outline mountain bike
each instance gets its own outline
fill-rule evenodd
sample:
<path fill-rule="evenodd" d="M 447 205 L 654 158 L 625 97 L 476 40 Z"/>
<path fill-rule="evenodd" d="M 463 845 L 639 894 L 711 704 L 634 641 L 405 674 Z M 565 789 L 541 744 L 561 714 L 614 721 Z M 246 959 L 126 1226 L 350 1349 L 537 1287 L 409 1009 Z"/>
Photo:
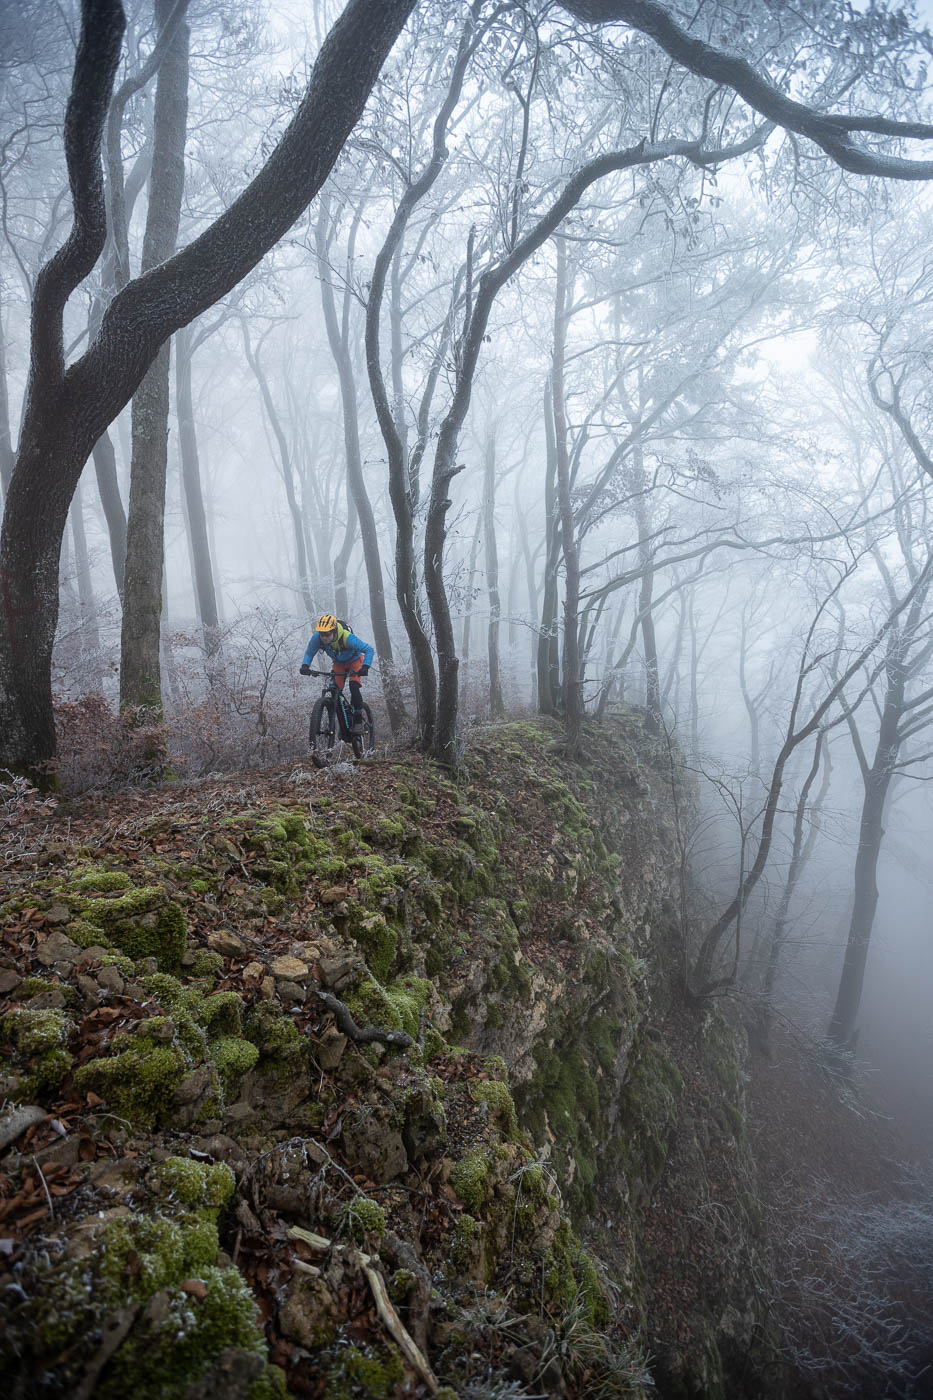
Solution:
<path fill-rule="evenodd" d="M 364 727 L 363 734 L 354 735 L 350 732 L 353 721 L 353 714 L 350 701 L 337 686 L 330 671 L 311 671 L 311 675 L 325 679 L 322 695 L 313 705 L 309 727 L 309 743 L 312 761 L 316 767 L 325 768 L 338 753 L 337 740 L 349 744 L 356 758 L 361 758 L 373 751 L 375 744 L 375 725 L 370 707 L 364 702 L 362 707 Z"/>

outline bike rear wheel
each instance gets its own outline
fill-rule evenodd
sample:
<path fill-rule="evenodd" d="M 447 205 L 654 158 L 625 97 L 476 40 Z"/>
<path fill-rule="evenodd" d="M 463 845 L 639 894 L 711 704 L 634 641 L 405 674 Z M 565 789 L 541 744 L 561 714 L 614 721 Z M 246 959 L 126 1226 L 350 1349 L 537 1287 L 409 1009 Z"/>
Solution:
<path fill-rule="evenodd" d="M 316 767 L 322 768 L 326 767 L 332 755 L 335 742 L 335 720 L 333 702 L 326 698 L 321 698 L 315 704 L 312 710 L 309 727 L 309 744 L 312 761 Z"/>
<path fill-rule="evenodd" d="M 362 706 L 364 721 L 364 733 L 352 736 L 352 747 L 355 757 L 362 758 L 373 751 L 375 744 L 375 730 L 373 717 L 370 707 L 364 702 Z"/>

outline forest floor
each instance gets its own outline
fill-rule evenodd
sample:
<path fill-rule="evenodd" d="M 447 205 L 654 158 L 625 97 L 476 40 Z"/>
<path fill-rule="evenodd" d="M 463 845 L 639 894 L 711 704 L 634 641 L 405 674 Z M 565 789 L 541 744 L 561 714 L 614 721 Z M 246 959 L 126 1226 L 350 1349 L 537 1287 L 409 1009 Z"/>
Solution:
<path fill-rule="evenodd" d="M 878 1375 L 890 1377 L 885 1396 L 917 1399 L 933 1393 L 918 1376 L 933 1356 L 927 1305 L 933 1286 L 929 1274 L 933 1229 L 892 1124 L 809 1043 L 784 1024 L 776 1024 L 770 1057 L 754 1054 L 745 1094 L 766 1246 L 776 1263 L 775 1312 L 782 1317 L 788 1362 L 821 1379 L 827 1393 L 875 1394 Z M 51 803 L 26 793 L 6 807 L 0 831 L 5 901 L 23 908 L 0 923 L 0 1018 L 24 979 L 35 979 L 35 1009 L 65 1007 L 65 988 L 49 990 L 49 940 L 57 938 L 55 908 L 29 908 L 28 891 L 76 856 L 127 873 L 135 884 L 146 885 L 155 858 L 164 892 L 186 912 L 190 948 L 214 948 L 230 925 L 224 901 L 269 887 L 268 854 L 228 827 L 234 850 L 219 865 L 215 900 L 201 898 L 196 883 L 210 861 L 203 842 L 206 826 L 293 805 L 313 790 L 338 815 L 344 802 L 389 812 L 416 780 L 421 760 L 403 756 L 321 775 L 297 766 Z M 0 1285 L 18 1286 L 17 1265 L 29 1243 L 86 1207 L 89 1178 L 104 1209 L 119 1210 L 132 1195 L 134 1160 L 151 1167 L 153 1145 L 171 1147 L 102 1113 L 99 1095 L 75 1092 L 71 1073 L 12 1149 L 0 1142 Z M 297 1249 L 284 1228 L 258 1233 L 248 1207 L 225 1244 L 228 1260 L 246 1276 L 268 1329 L 271 1361 L 288 1371 L 291 1392 L 317 1396 L 323 1388 L 294 1368 L 295 1338 L 281 1332 L 276 1305 Z M 212 993 L 235 993 L 248 1006 L 259 997 L 255 956 L 286 958 L 322 906 L 347 893 L 316 879 L 284 910 L 256 904 L 239 954 L 225 957 Z M 67 992 L 76 1027 L 70 1046 L 76 1071 L 152 1011 L 130 977 L 90 956 L 78 970 L 84 998 L 80 1013 Z M 364 1283 L 348 1274 L 344 1289 L 356 1341 L 375 1345 L 382 1325 Z M 441 1237 L 462 1210 L 448 1184 L 436 1179 L 413 1206 Z M 430 1072 L 453 1093 L 458 1082 L 490 1078 L 481 1057 L 433 1060 Z M 659 1189 L 649 1243 L 659 1255 L 665 1248 L 664 1219 L 681 1211 L 676 1170 Z M 311 997 L 295 1015 L 299 1030 L 324 1044 L 334 1031 L 332 1012 Z M 654 1292 L 657 1328 L 677 1333 L 680 1289 L 662 1279 Z M 342 1087 L 315 1128 L 326 1149 L 339 1156 Z M 690 1077 L 693 1049 L 674 1007 L 666 1027 L 684 1077 Z M 423 838 L 442 840 L 455 812 L 442 798 L 422 819 Z M 367 1172 L 351 1164 L 330 1174 L 346 1176 L 350 1191 L 373 1191 Z M 482 1137 L 469 1093 L 460 1131 Z M 315 1254 L 298 1248 L 298 1260 L 313 1270 Z M 323 1069 L 316 1098 L 328 1103 Z"/>

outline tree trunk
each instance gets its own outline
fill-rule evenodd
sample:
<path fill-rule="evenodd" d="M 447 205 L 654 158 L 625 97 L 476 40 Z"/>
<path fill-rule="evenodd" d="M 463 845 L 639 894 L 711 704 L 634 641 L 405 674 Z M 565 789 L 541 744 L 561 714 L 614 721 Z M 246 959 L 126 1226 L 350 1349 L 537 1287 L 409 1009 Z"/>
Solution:
<path fill-rule="evenodd" d="M 207 523 L 201 484 L 200 467 L 192 398 L 192 357 L 190 332 L 184 327 L 175 336 L 176 367 L 176 407 L 178 419 L 182 482 L 186 509 L 185 514 L 191 550 L 193 579 L 205 650 L 208 657 L 216 655 L 220 648 L 219 623 Z"/>
<path fill-rule="evenodd" d="M 342 544 L 333 562 L 334 586 L 334 606 L 336 614 L 344 619 L 348 618 L 351 612 L 347 584 L 348 566 L 357 535 L 358 517 L 354 500 L 348 489 L 346 502 L 347 506 L 347 519 Z"/>
<path fill-rule="evenodd" d="M 108 530 L 112 565 L 117 593 L 122 602 L 123 596 L 126 555 L 127 520 L 120 493 L 114 448 L 109 432 L 105 431 L 93 446 L 93 458 L 99 494 Z"/>
<path fill-rule="evenodd" d="M 546 548 L 540 630 L 538 635 L 537 662 L 538 709 L 541 714 L 552 715 L 558 712 L 560 697 L 560 677 L 558 635 L 558 571 L 560 560 L 560 517 L 557 498 L 557 465 L 551 388 L 549 382 L 545 389 L 544 408 L 545 436 L 545 514 Z"/>
<path fill-rule="evenodd" d="M 564 364 L 570 293 L 565 242 L 561 237 L 554 239 L 557 250 L 557 265 L 551 382 L 557 475 L 557 489 L 565 572 L 564 634 L 563 643 L 563 693 L 565 709 L 565 736 L 567 755 L 573 759 L 579 759 L 582 747 L 583 706 L 578 633 L 579 591 L 579 560 L 572 507 L 564 393 Z"/>
<path fill-rule="evenodd" d="M 164 556 L 164 519 L 168 437 L 170 345 L 164 342 L 133 399 L 132 454 L 121 646 L 120 706 L 160 719 L 162 711 L 160 660 L 161 586 Z M 183 191 L 187 109 L 189 30 L 184 22 L 178 26 L 159 69 L 154 104 L 153 157 L 141 269 L 143 275 L 171 257 L 177 241 Z M 155 0 L 156 24 L 161 33 L 175 10 L 174 0 Z"/>
<path fill-rule="evenodd" d="M 478 511 L 470 548 L 465 599 L 465 606 L 461 639 L 461 655 L 464 666 L 468 662 L 470 653 L 472 616 L 478 552 L 483 521 L 482 512 Z"/>
<path fill-rule="evenodd" d="M 97 615 L 97 606 L 93 588 L 84 521 L 81 486 L 79 482 L 72 500 L 70 515 L 71 519 L 75 569 L 81 615 L 81 648 L 84 667 L 84 681 L 93 691 L 100 691 L 102 684 L 102 660 Z"/>
<path fill-rule="evenodd" d="M 853 906 L 843 966 L 834 1009 L 828 1032 L 829 1040 L 842 1049 L 855 1048 L 856 1024 L 861 998 L 868 952 L 878 900 L 877 870 L 884 833 L 884 811 L 900 743 L 898 731 L 904 707 L 907 672 L 901 651 L 903 643 L 899 640 L 889 651 L 886 670 L 886 692 L 874 757 L 870 768 L 863 773 L 864 793 L 855 866 Z"/>
<path fill-rule="evenodd" d="M 13 469 L 14 455 L 12 446 L 6 364 L 5 336 L 2 311 L 2 285 L 0 285 L 0 503 L 5 500 L 8 491 Z"/>
<path fill-rule="evenodd" d="M 504 718 L 505 710 L 501 682 L 499 646 L 499 622 L 501 609 L 498 578 L 498 559 L 495 529 L 495 474 L 496 460 L 495 439 L 491 431 L 486 438 L 484 460 L 484 490 L 483 507 L 485 546 L 485 559 L 489 612 L 487 640 L 489 675 L 489 698 L 490 714 L 493 719 Z"/>

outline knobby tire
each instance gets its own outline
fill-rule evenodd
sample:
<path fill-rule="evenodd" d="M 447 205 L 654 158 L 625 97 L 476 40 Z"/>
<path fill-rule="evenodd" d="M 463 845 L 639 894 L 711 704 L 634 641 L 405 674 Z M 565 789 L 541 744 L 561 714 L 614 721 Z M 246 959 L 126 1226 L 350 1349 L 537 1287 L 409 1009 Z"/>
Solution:
<path fill-rule="evenodd" d="M 312 710 L 309 727 L 309 744 L 312 761 L 317 768 L 325 768 L 332 757 L 335 741 L 335 719 L 333 702 L 326 698 L 320 698 L 315 704 Z"/>

